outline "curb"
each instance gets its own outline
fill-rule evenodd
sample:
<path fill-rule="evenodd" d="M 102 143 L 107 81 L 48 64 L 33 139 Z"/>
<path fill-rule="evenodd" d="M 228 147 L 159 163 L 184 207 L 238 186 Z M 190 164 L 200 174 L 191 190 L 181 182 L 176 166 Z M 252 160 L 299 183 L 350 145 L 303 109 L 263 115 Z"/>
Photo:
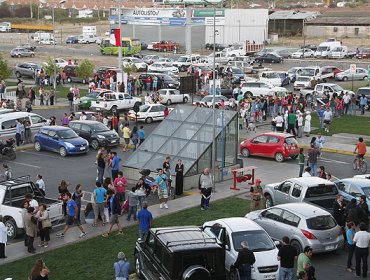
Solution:
<path fill-rule="evenodd" d="M 62 109 L 67 107 L 67 105 L 58 105 L 48 106 L 36 105 L 38 106 L 33 106 L 32 109 L 35 110 L 42 110 L 57 109 Z"/>

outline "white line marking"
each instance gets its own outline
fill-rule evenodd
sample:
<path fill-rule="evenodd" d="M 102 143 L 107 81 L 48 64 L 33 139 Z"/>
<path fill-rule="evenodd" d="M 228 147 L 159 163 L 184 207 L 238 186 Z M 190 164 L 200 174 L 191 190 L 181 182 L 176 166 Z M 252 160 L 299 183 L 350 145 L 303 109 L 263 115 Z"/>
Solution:
<path fill-rule="evenodd" d="M 41 156 L 50 158 L 55 159 L 59 159 L 65 161 L 73 161 L 70 159 L 68 159 L 64 157 L 53 156 L 53 155 L 41 152 L 34 152 L 26 151 L 22 151 L 23 153 L 33 155 L 38 157 Z"/>
<path fill-rule="evenodd" d="M 40 169 L 42 168 L 39 166 L 29 164 L 17 162 L 12 162 L 12 164 L 16 164 L 26 166 L 35 168 Z"/>
<path fill-rule="evenodd" d="M 350 163 L 336 160 L 332 159 L 329 159 L 327 158 L 322 157 L 318 159 L 319 161 L 335 163 L 346 164 L 350 164 Z"/>

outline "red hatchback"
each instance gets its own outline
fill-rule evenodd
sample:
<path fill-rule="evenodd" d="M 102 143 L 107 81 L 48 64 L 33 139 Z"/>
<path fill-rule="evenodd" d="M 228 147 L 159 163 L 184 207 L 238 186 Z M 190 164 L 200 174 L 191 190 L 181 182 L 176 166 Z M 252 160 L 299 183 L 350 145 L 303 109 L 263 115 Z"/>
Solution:
<path fill-rule="evenodd" d="M 257 136 L 249 140 L 243 141 L 240 146 L 240 152 L 244 157 L 248 157 L 251 155 L 253 155 L 274 158 L 278 162 L 282 162 L 287 158 L 291 158 L 296 159 L 299 153 L 299 145 L 297 141 L 293 135 L 284 133 L 276 133 L 272 132 L 270 133 L 264 133 Z"/>

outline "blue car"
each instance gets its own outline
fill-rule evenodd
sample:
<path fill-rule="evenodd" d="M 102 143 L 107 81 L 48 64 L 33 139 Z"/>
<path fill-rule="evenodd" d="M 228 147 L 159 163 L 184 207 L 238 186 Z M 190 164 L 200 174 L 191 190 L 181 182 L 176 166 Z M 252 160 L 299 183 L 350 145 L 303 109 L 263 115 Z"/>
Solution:
<path fill-rule="evenodd" d="M 89 143 L 84 139 L 80 137 L 71 129 L 67 127 L 59 126 L 45 126 L 40 129 L 34 136 L 34 147 L 36 151 L 47 150 L 57 152 L 63 157 L 68 155 L 79 154 L 83 154 L 89 152 Z"/>
<path fill-rule="evenodd" d="M 358 202 L 360 198 L 361 194 L 366 196 L 366 201 L 370 212 L 370 180 L 368 179 L 356 178 L 347 178 L 345 179 L 341 179 L 334 182 L 337 186 L 339 190 L 339 192 L 344 198 L 347 203 L 351 201 L 351 199 L 355 198 Z"/>

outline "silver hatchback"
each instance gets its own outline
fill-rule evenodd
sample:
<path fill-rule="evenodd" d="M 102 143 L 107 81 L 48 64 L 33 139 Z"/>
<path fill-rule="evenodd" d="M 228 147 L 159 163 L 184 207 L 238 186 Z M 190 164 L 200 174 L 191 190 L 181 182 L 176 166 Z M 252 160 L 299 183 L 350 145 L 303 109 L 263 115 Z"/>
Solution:
<path fill-rule="evenodd" d="M 36 54 L 32 51 L 28 49 L 24 48 L 17 47 L 17 48 L 12 49 L 10 52 L 11 57 L 19 57 L 17 58 L 24 57 L 34 57 L 35 55 Z"/>
<path fill-rule="evenodd" d="M 343 246 L 344 242 L 340 229 L 332 215 L 323 209 L 313 205 L 305 203 L 289 203 L 276 206 L 263 210 L 254 211 L 247 214 L 246 217 L 254 221 L 262 227 L 273 239 L 280 240 L 285 236 L 289 237 L 291 241 L 291 245 L 296 248 L 298 253 L 302 252 L 304 247 L 308 246 L 312 247 L 314 253 L 321 253 L 334 251 Z"/>

